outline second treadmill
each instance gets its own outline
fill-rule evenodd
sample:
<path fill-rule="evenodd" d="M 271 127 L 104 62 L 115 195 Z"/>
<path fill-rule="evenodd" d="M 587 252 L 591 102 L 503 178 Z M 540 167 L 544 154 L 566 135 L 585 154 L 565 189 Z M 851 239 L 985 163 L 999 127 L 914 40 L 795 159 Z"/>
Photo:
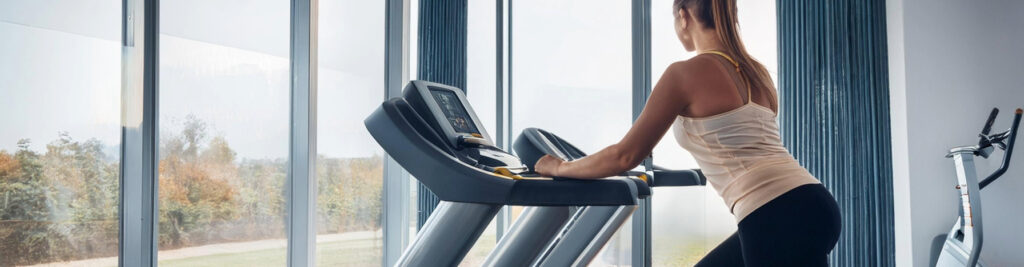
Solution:
<path fill-rule="evenodd" d="M 547 207 L 586 207 L 571 215 L 556 212 L 523 214 L 546 221 L 570 220 L 603 223 L 554 224 L 547 227 L 558 226 L 556 234 L 532 235 L 534 241 L 522 243 L 522 250 L 505 250 L 511 253 L 495 254 L 493 259 L 524 258 L 539 266 L 573 266 L 586 265 L 636 208 L 640 200 L 650 195 L 650 189 L 641 177 L 628 175 L 587 181 L 534 176 L 520 159 L 494 146 L 460 89 L 424 81 L 411 81 L 401 96 L 387 100 L 365 120 L 365 125 L 373 137 L 395 161 L 434 193 L 442 201 L 396 264 L 396 266 L 457 266 L 486 227 L 503 205 Z"/>

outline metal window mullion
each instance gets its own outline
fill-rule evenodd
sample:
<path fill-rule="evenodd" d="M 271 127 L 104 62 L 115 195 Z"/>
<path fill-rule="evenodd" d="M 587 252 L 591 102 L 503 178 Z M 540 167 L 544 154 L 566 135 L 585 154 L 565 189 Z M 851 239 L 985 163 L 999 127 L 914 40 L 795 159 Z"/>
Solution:
<path fill-rule="evenodd" d="M 384 184 L 382 200 L 383 211 L 381 216 L 384 239 L 382 266 L 393 266 L 399 259 L 405 247 L 410 242 L 409 220 L 411 183 L 408 176 L 398 163 L 385 154 L 383 173 Z M 400 96 L 403 86 L 409 79 L 409 40 L 410 4 L 409 0 L 387 0 L 385 11 L 385 90 L 383 96 L 387 99 Z"/>
<path fill-rule="evenodd" d="M 513 48 L 514 40 L 513 29 L 514 23 L 513 18 L 513 5 L 511 0 L 503 1 L 502 5 L 504 10 L 502 21 L 503 19 L 504 49 L 504 80 L 503 78 L 504 85 L 503 104 L 505 108 L 502 115 L 505 121 L 504 128 L 504 132 L 506 140 L 504 149 L 507 151 L 512 151 L 512 143 L 513 115 L 514 111 L 513 102 L 513 61 Z"/>
<path fill-rule="evenodd" d="M 157 195 L 158 159 L 157 155 L 158 143 L 158 84 L 159 0 L 124 0 L 122 8 L 122 39 L 121 130 L 119 215 L 119 266 L 155 266 L 157 261 Z"/>
<path fill-rule="evenodd" d="M 639 117 L 643 110 L 651 91 L 650 54 L 650 0 L 633 0 L 631 4 L 632 60 L 632 117 L 634 121 Z M 651 196 L 640 202 L 632 218 L 632 241 L 631 251 L 632 266 L 651 266 L 651 200 Z M 652 157 L 648 156 L 644 161 L 645 170 L 652 170 Z"/>
<path fill-rule="evenodd" d="M 495 66 L 496 76 L 495 82 L 496 124 L 496 135 L 497 146 L 511 152 L 511 140 L 508 140 L 510 136 L 508 127 L 506 127 L 505 112 L 505 82 L 505 76 L 506 68 L 504 55 L 505 55 L 506 30 L 505 25 L 506 11 L 505 4 L 509 1 L 501 0 L 495 0 L 496 4 L 495 34 L 496 40 L 495 52 L 496 62 Z M 502 208 L 497 217 L 497 229 L 496 242 L 501 240 L 505 233 L 511 225 L 511 206 L 506 206 Z"/>
<path fill-rule="evenodd" d="M 291 82 L 290 142 L 288 182 L 288 226 L 287 230 L 288 240 L 288 265 L 294 267 L 315 265 L 315 242 L 316 230 L 315 223 L 317 188 L 315 172 L 316 167 L 317 55 L 317 14 L 318 0 L 291 0 L 290 60 Z"/>

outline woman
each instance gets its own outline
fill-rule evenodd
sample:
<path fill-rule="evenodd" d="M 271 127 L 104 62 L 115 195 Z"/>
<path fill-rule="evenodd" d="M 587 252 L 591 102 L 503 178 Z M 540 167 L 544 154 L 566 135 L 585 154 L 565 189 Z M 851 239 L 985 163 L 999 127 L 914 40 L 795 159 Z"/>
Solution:
<path fill-rule="evenodd" d="M 687 51 L 698 51 L 698 55 L 688 60 L 677 62 L 668 67 L 655 87 L 642 114 L 621 141 L 585 158 L 566 163 L 554 157 L 545 156 L 536 163 L 535 170 L 542 175 L 590 179 L 616 175 L 636 166 L 649 155 L 656 144 L 671 126 L 677 142 L 692 153 L 710 183 L 723 198 L 738 222 L 738 230 L 701 260 L 696 266 L 827 266 L 827 255 L 836 244 L 841 228 L 838 207 L 832 195 L 790 155 L 781 142 L 776 121 L 778 106 L 772 81 L 766 69 L 746 52 L 738 34 L 735 0 L 674 0 L 675 32 Z"/>

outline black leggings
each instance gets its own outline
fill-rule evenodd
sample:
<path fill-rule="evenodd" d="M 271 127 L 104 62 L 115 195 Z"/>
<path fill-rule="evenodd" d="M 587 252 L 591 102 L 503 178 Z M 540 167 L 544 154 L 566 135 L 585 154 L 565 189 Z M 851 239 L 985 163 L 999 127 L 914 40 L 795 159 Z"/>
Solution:
<path fill-rule="evenodd" d="M 825 187 L 819 184 L 808 184 L 793 189 L 763 205 L 747 216 L 739 223 L 738 231 L 720 244 L 695 265 L 697 266 L 828 266 L 827 257 L 836 244 L 841 230 L 840 213 L 835 200 Z"/>

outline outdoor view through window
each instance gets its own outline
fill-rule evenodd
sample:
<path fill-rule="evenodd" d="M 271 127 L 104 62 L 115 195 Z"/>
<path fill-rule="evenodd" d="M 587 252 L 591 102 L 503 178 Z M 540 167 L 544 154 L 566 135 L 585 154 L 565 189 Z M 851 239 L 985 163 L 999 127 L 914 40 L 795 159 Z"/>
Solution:
<path fill-rule="evenodd" d="M 290 0 L 177 0 L 160 2 L 159 126 L 158 258 L 160 266 L 286 266 L 287 179 L 290 121 Z M 51 264 L 59 266 L 117 266 L 121 119 L 121 1 L 95 0 L 91 1 L 0 1 L 0 110 L 0 167 L 0 266 Z M 384 247 L 381 225 L 384 153 L 363 127 L 363 119 L 385 99 L 385 1 L 319 0 L 318 50 L 316 264 L 320 266 L 380 266 Z M 618 141 L 631 125 L 632 55 L 630 0 L 515 0 L 510 3 L 513 9 L 511 96 L 512 139 L 525 127 L 547 128 L 591 153 Z M 735 229 L 735 222 L 711 187 L 657 189 L 653 217 L 655 266 L 691 265 Z M 467 96 L 486 131 L 496 138 L 495 1 L 469 1 Z M 775 73 L 775 1 L 739 0 L 741 30 L 750 52 Z M 669 63 L 694 55 L 684 51 L 672 31 L 671 0 L 652 1 L 652 83 Z M 631 261 L 629 221 L 594 262 L 594 266 L 628 265 Z M 675 168 L 697 168 L 691 157 L 668 136 L 654 151 L 655 164 Z M 496 242 L 497 228 L 493 222 L 466 258 L 465 266 L 479 265 Z M 410 77 L 415 78 L 418 0 L 411 5 Z M 511 221 L 521 209 L 511 208 Z M 415 235 L 415 221 L 408 223 Z M 409 199 L 415 201 L 415 185 Z"/>
<path fill-rule="evenodd" d="M 159 152 L 159 205 L 158 264 L 162 266 L 195 266 L 201 263 L 220 266 L 284 266 L 286 261 L 286 182 L 289 139 L 289 21 L 289 2 L 280 0 L 242 1 L 212 1 L 160 1 Z"/>
<path fill-rule="evenodd" d="M 586 152 L 592 153 L 619 140 L 629 128 L 632 120 L 631 91 L 632 86 L 630 1 L 612 0 L 567 0 L 563 1 L 519 0 L 511 2 L 513 11 L 512 55 L 512 134 L 514 139 L 526 127 L 536 127 L 548 130 L 565 138 Z M 593 266 L 617 266 L 630 264 L 631 221 L 627 221 L 593 262 Z"/>
<path fill-rule="evenodd" d="M 381 266 L 383 243 L 381 224 L 383 177 L 383 152 L 363 125 L 363 120 L 384 100 L 385 92 L 384 41 L 385 1 L 341 0 L 321 0 L 319 10 L 319 38 L 318 108 L 317 165 L 318 194 L 317 199 L 317 247 L 316 258 L 318 266 Z"/>
<path fill-rule="evenodd" d="M 121 47 L 120 43 L 121 1 L 67 1 L 59 3 L 52 1 L 1 1 L 0 6 L 0 130 L 0 266 L 29 265 L 41 263 L 106 258 L 100 265 L 115 266 L 118 246 L 118 202 L 119 186 Z"/>

